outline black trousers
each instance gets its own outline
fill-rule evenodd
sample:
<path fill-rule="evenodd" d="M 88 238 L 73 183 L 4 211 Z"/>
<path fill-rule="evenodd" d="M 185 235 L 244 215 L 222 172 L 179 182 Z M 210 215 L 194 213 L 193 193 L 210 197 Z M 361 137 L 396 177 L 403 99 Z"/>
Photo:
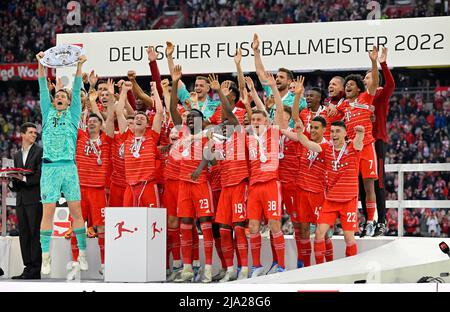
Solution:
<path fill-rule="evenodd" d="M 30 205 L 22 205 L 15 207 L 19 225 L 19 237 L 22 257 L 25 268 L 25 272 L 32 274 L 40 272 L 42 260 L 42 254 L 40 240 L 40 226 L 43 212 L 42 203 Z"/>
<path fill-rule="evenodd" d="M 387 150 L 387 144 L 381 140 L 375 140 L 375 148 L 377 156 L 378 173 L 378 180 L 374 181 L 375 185 L 376 202 L 377 206 L 378 222 L 381 223 L 385 223 L 386 211 L 386 205 L 385 182 L 385 177 L 384 162 Z M 367 221 L 367 214 L 365 198 L 365 191 L 362 177 L 360 174 L 359 179 L 359 194 L 362 206 L 363 212 Z"/>

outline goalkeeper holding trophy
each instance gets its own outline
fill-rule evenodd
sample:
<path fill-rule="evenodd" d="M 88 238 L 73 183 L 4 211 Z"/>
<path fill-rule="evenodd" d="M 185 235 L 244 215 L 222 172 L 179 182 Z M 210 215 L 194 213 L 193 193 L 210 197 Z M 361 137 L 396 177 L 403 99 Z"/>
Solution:
<path fill-rule="evenodd" d="M 80 92 L 82 84 L 82 65 L 87 60 L 84 55 L 78 56 L 76 64 L 77 69 L 72 91 L 65 89 L 57 90 L 52 101 L 47 85 L 43 63 L 46 56 L 45 52 L 39 52 L 36 56 L 39 65 L 38 78 L 40 94 L 40 105 L 42 116 L 43 154 L 41 180 L 41 198 L 43 206 L 43 216 L 41 224 L 40 237 L 42 249 L 42 262 L 41 273 L 45 275 L 51 273 L 50 243 L 53 229 L 53 219 L 57 202 L 63 193 L 68 205 L 73 221 L 74 232 L 77 238 L 79 251 L 78 261 L 82 270 L 88 270 L 86 254 L 86 233 L 81 211 L 80 198 L 81 198 L 78 174 L 75 159 L 78 124 L 81 116 L 81 103 Z"/>

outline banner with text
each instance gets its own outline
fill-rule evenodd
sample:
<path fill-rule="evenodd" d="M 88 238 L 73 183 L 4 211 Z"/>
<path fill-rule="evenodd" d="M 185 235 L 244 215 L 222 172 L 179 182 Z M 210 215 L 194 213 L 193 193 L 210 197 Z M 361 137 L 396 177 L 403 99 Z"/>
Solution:
<path fill-rule="evenodd" d="M 286 67 L 292 70 L 318 70 L 359 69 L 371 67 L 367 52 L 374 46 L 385 46 L 389 48 L 388 62 L 389 66 L 438 66 L 450 64 L 450 17 L 421 18 L 319 23 L 202 28 L 93 33 L 57 34 L 57 43 L 81 44 L 86 52 L 88 60 L 85 64 L 85 72 L 93 68 L 101 76 L 126 76 L 127 70 L 135 70 L 138 75 L 149 75 L 146 47 L 150 45 L 156 46 L 161 74 L 169 74 L 165 54 L 165 42 L 169 40 L 175 44 L 174 59 L 176 64 L 182 65 L 184 74 L 236 72 L 233 57 L 237 48 L 241 48 L 243 53 L 242 66 L 244 71 L 255 71 L 253 52 L 251 48 L 253 34 L 258 32 L 260 39 L 260 49 L 266 70 L 273 71 L 281 67 Z M 58 76 L 72 76 L 76 68 L 63 68 L 57 70 Z"/>
<path fill-rule="evenodd" d="M 35 63 L 18 63 L 4 64 L 0 64 L 0 78 L 2 81 L 15 80 L 13 79 L 22 80 L 38 80 L 38 66 L 37 62 Z M 47 70 L 47 74 L 50 78 L 54 77 L 56 72 L 53 69 L 49 68 Z"/>

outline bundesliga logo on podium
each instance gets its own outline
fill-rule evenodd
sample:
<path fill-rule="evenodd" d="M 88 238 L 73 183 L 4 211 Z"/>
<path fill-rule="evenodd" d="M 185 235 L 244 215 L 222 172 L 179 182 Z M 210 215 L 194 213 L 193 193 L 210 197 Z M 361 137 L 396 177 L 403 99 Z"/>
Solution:
<path fill-rule="evenodd" d="M 105 210 L 105 281 L 112 282 L 139 282 L 162 281 L 166 279 L 165 271 L 166 253 L 166 237 L 167 235 L 165 226 L 166 222 L 166 210 L 163 208 L 128 207 L 124 208 L 120 207 L 107 207 Z"/>

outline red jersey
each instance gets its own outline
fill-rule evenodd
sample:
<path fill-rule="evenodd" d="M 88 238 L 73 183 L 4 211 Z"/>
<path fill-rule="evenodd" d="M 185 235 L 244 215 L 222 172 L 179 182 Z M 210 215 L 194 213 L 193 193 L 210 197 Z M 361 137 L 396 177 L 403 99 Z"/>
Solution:
<path fill-rule="evenodd" d="M 321 144 L 322 152 L 320 153 L 313 152 L 300 144 L 299 171 L 301 174 L 298 175 L 297 186 L 306 191 L 314 193 L 324 193 L 326 186 L 326 180 L 325 151 L 327 147 L 330 143 L 323 139 Z"/>
<path fill-rule="evenodd" d="M 327 113 L 324 106 L 320 106 L 318 110 L 315 112 L 313 112 L 309 109 L 303 109 L 300 113 L 299 117 L 302 122 L 304 126 L 304 134 L 309 138 L 307 139 L 311 139 L 310 132 L 311 123 L 312 119 L 316 117 L 317 116 L 321 116 L 325 118 L 327 117 L 325 117 Z"/>
<path fill-rule="evenodd" d="M 172 129 L 174 126 L 173 122 L 167 117 L 167 119 L 166 121 L 162 123 L 160 137 L 159 144 L 157 145 L 165 146 L 170 144 L 170 133 Z"/>
<path fill-rule="evenodd" d="M 373 123 L 373 136 L 375 140 L 381 140 L 387 143 L 388 141 L 387 122 L 387 118 L 389 111 L 389 100 L 395 88 L 395 83 L 392 75 L 387 66 L 385 62 L 380 64 L 382 69 L 383 75 L 386 82 L 384 87 L 377 89 L 375 96 L 373 100 L 373 104 L 375 108 L 375 120 Z"/>
<path fill-rule="evenodd" d="M 342 202 L 348 201 L 359 195 L 358 193 L 359 156 L 361 154 L 353 148 L 353 142 L 350 142 L 339 151 L 334 150 L 333 145 L 331 144 L 324 146 L 322 144 L 322 148 L 325 153 L 325 159 L 327 178 L 327 182 L 326 199 L 331 201 Z"/>
<path fill-rule="evenodd" d="M 298 179 L 300 166 L 298 160 L 298 150 L 299 142 L 293 141 L 283 135 L 281 135 L 279 142 L 279 178 L 282 183 L 294 183 Z M 296 133 L 292 128 L 288 128 L 288 131 Z"/>
<path fill-rule="evenodd" d="M 328 116 L 328 112 L 327 110 L 323 110 L 320 114 L 320 116 L 324 117 L 326 121 L 327 124 L 323 136 L 326 140 L 330 140 L 331 130 L 331 124 L 336 121 L 342 120 L 343 119 L 343 115 L 338 111 L 338 113 L 334 116 Z M 336 108 L 338 107 L 344 102 L 345 98 L 341 98 L 339 101 L 331 103 L 331 104 L 335 104 Z"/>
<path fill-rule="evenodd" d="M 137 137 L 129 130 L 121 135 L 125 143 L 124 146 L 125 168 L 126 182 L 131 185 L 134 185 L 140 182 L 155 180 L 156 156 L 157 143 L 159 139 L 159 134 L 154 131 L 150 128 L 147 128 L 143 137 Z"/>
<path fill-rule="evenodd" d="M 222 188 L 236 185 L 249 177 L 247 152 L 244 144 L 246 135 L 244 127 L 240 130 L 236 129 L 231 138 L 221 143 L 216 144 L 216 153 L 220 153 L 219 159 L 221 182 Z"/>
<path fill-rule="evenodd" d="M 209 138 L 203 137 L 201 138 L 197 137 L 201 134 L 197 134 L 196 137 L 190 134 L 186 131 L 180 131 L 180 138 L 179 149 L 181 156 L 179 171 L 179 179 L 183 181 L 194 183 L 203 183 L 207 181 L 207 172 L 208 174 L 207 165 L 202 171 L 202 172 L 196 181 L 193 181 L 191 177 L 192 173 L 194 172 L 201 162 L 204 148 L 207 144 Z"/>
<path fill-rule="evenodd" d="M 213 124 L 218 124 L 222 122 L 221 117 L 221 113 L 222 105 L 219 105 L 216 110 L 214 114 L 209 118 L 210 123 Z M 241 108 L 237 106 L 234 107 L 233 112 L 236 117 L 241 125 L 244 123 L 244 117 L 246 113 L 246 110 Z"/>
<path fill-rule="evenodd" d="M 208 179 L 209 183 L 210 182 L 212 192 L 213 191 L 218 191 L 222 189 L 221 180 L 221 172 L 220 165 L 217 164 L 217 165 L 210 166 L 209 170 Z"/>
<path fill-rule="evenodd" d="M 112 147 L 112 163 L 113 171 L 111 177 L 111 182 L 116 185 L 122 186 L 126 184 L 125 173 L 124 145 L 124 142 L 121 134 L 115 132 Z"/>
<path fill-rule="evenodd" d="M 267 182 L 274 179 L 278 179 L 279 153 L 279 146 L 278 142 L 280 137 L 278 128 L 269 125 L 266 132 L 258 136 L 254 134 L 249 135 L 246 137 L 246 141 L 249 153 L 250 171 L 250 185 L 260 182 Z"/>
<path fill-rule="evenodd" d="M 174 142 L 169 151 L 165 157 L 163 157 L 164 161 L 164 173 L 163 173 L 165 180 L 177 180 L 179 179 L 179 175 L 180 165 L 181 154 L 179 150 L 179 146 L 180 140 L 176 140 L 178 141 Z"/>
<path fill-rule="evenodd" d="M 155 179 L 157 184 L 164 184 L 165 180 L 164 178 L 165 162 L 165 157 L 167 156 L 160 152 L 160 151 L 157 147 L 156 149 L 155 168 Z"/>
<path fill-rule="evenodd" d="M 90 187 L 105 187 L 110 164 L 110 153 L 112 140 L 105 133 L 101 132 L 99 138 L 96 140 L 91 140 L 87 131 L 83 131 L 79 129 L 78 131 L 76 155 L 76 161 L 78 172 L 80 185 Z"/>
<path fill-rule="evenodd" d="M 373 114 L 374 108 L 372 104 L 374 97 L 367 92 L 362 92 L 358 97 L 356 101 L 350 103 L 349 100 L 345 100 L 341 105 L 337 107 L 338 112 L 340 112 L 340 116 L 343 116 L 347 127 L 347 134 L 349 139 L 354 140 L 355 134 L 354 127 L 359 125 L 364 126 L 365 130 L 364 138 L 363 143 L 365 145 L 373 143 L 374 139 L 372 135 L 372 124 L 371 117 Z"/>

